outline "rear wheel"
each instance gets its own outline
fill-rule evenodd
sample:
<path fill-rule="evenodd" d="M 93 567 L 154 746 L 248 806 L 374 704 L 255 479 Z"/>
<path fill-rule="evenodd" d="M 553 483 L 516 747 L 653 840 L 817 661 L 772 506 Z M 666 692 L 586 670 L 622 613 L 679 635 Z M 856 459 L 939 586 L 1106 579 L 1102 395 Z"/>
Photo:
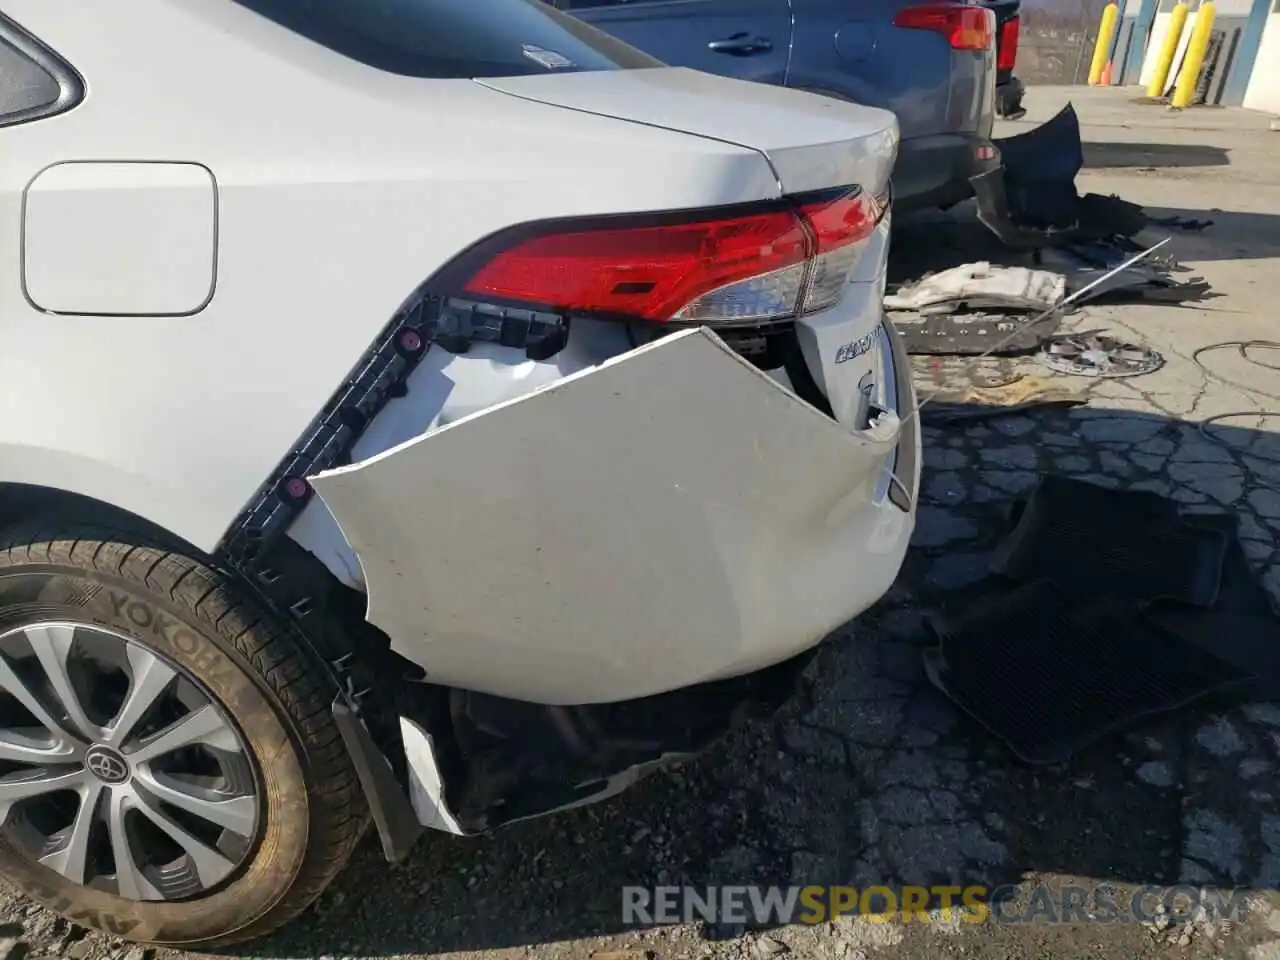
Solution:
<path fill-rule="evenodd" d="M 211 947 L 261 936 L 305 909 L 343 866 L 367 822 L 364 800 L 329 709 L 335 690 L 288 625 L 275 619 L 237 586 L 192 558 L 146 545 L 134 537 L 88 529 L 46 534 L 0 534 L 0 870 L 30 896 L 79 924 L 137 941 Z"/>

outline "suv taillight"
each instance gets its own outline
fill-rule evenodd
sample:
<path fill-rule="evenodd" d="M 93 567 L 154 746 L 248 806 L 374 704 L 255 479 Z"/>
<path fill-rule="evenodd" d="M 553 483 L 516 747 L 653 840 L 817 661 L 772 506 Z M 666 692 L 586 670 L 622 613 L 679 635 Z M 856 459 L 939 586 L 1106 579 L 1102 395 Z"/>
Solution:
<path fill-rule="evenodd" d="M 997 66 L 999 71 L 1011 71 L 1015 68 L 1020 32 L 1020 17 L 1014 16 L 1005 21 L 1001 27 L 998 45 Z"/>
<path fill-rule="evenodd" d="M 990 10 L 981 6 L 959 3 L 926 3 L 903 8 L 894 17 L 894 25 L 902 28 L 929 30 L 943 34 L 953 49 L 978 51 L 989 49 L 993 43 L 995 31 L 995 14 Z"/>
<path fill-rule="evenodd" d="M 705 324 L 753 323 L 817 311 L 836 303 L 867 239 L 883 214 L 886 203 L 853 187 L 728 212 L 616 217 L 591 222 L 565 221 L 519 227 L 490 239 L 463 257 L 466 277 L 454 292 L 466 298 L 571 314 Z"/>

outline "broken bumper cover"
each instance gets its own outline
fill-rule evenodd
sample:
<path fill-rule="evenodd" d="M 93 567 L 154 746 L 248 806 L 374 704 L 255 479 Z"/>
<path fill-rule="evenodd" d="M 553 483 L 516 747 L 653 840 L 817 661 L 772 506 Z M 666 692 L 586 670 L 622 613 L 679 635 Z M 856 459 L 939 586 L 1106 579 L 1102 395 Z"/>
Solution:
<path fill-rule="evenodd" d="M 422 436 L 357 464 L 317 475 L 312 482 L 360 559 L 369 599 L 368 619 L 387 633 L 398 653 L 423 666 L 431 683 L 547 705 L 627 701 L 760 670 L 800 654 L 880 598 L 898 575 L 912 530 L 914 498 L 918 481 L 918 434 L 894 411 L 884 411 L 866 431 L 850 431 L 742 360 L 708 330 L 681 332 Z M 875 344 L 892 372 L 895 338 L 886 326 Z M 904 399 L 915 409 L 909 386 L 898 381 L 888 395 Z"/>
<path fill-rule="evenodd" d="M 994 141 L 1002 157 L 1001 165 L 971 178 L 980 221 L 1008 247 L 1020 251 L 1107 240 L 1117 235 L 1129 237 L 1139 232 L 1149 223 L 1141 208 L 1116 198 L 1091 194 L 1081 197 L 1074 182 L 1084 163 L 1079 121 L 1070 103 L 1049 121 L 1024 133 Z"/>

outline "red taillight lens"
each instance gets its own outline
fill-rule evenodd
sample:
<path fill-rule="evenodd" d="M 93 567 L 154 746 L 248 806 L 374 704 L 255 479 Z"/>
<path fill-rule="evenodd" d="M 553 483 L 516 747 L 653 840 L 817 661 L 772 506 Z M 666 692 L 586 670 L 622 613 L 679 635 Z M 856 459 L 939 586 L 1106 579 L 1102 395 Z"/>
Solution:
<path fill-rule="evenodd" d="M 482 261 L 461 287 L 462 296 L 484 301 L 509 302 L 559 312 L 625 317 L 662 322 L 732 323 L 781 318 L 831 305 L 837 298 L 863 247 L 855 245 L 872 234 L 884 209 L 883 202 L 856 189 L 843 189 L 735 215 L 622 219 L 595 227 L 562 226 L 526 229 L 512 241 L 499 236 L 471 256 Z"/>
<path fill-rule="evenodd" d="M 1020 34 L 1020 18 L 1016 16 L 1005 21 L 1001 28 L 998 46 L 997 66 L 1000 71 L 1011 71 L 1015 68 Z"/>
<path fill-rule="evenodd" d="M 945 35 L 952 49 L 965 50 L 985 50 L 990 48 L 994 40 L 995 26 L 995 14 L 987 8 L 974 5 L 955 3 L 931 3 L 904 7 L 894 18 L 895 27 L 930 30 Z"/>
<path fill-rule="evenodd" d="M 465 286 L 466 295 L 537 304 L 552 309 L 596 313 L 611 313 L 652 320 L 667 320 L 704 294 L 744 278 L 770 273 L 806 262 L 809 242 L 799 220 L 790 210 L 780 209 L 766 213 L 669 225 L 595 229 L 536 236 L 496 255 Z"/>
<path fill-rule="evenodd" d="M 881 212 L 880 203 L 875 197 L 860 191 L 831 199 L 801 204 L 799 209 L 815 236 L 819 255 L 866 238 L 871 234 L 879 220 Z"/>

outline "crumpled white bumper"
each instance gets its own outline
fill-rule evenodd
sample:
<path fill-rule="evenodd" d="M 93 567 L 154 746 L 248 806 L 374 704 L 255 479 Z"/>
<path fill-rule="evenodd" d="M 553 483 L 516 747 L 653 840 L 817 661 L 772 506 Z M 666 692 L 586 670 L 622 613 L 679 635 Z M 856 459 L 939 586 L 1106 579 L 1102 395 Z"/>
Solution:
<path fill-rule="evenodd" d="M 914 518 L 883 497 L 883 470 L 898 440 L 899 420 L 889 413 L 867 432 L 853 433 L 746 363 L 709 330 L 691 330 L 670 336 L 521 397 L 454 422 L 358 463 L 316 475 L 311 481 L 360 559 L 369 599 L 368 619 L 389 635 L 397 651 L 424 666 L 431 681 L 528 701 L 567 704 L 626 700 L 762 668 L 806 649 L 877 600 L 898 576 Z"/>

